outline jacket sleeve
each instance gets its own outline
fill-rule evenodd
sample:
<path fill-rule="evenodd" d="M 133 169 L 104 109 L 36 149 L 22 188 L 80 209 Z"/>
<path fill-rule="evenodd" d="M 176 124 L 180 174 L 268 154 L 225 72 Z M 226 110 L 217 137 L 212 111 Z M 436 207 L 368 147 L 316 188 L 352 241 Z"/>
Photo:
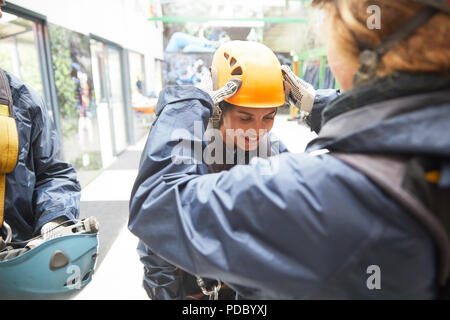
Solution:
<path fill-rule="evenodd" d="M 169 262 L 193 274 L 224 281 L 246 298 L 303 298 L 313 295 L 326 286 L 326 282 L 347 260 L 352 258 L 362 243 L 367 244 L 367 238 L 373 237 L 376 223 L 364 220 L 351 201 L 341 202 L 342 197 L 363 197 L 360 188 L 344 187 L 342 180 L 349 174 L 340 168 L 324 170 L 336 165 L 337 160 L 329 156 L 314 157 L 303 154 L 295 155 L 286 153 L 267 159 L 256 158 L 248 165 L 237 165 L 230 170 L 208 175 L 195 158 L 195 146 L 201 139 L 194 128 L 205 130 L 212 105 L 211 99 L 198 89 L 191 87 L 170 87 L 162 90 L 158 104 L 159 115 L 152 128 L 142 157 L 139 172 L 131 195 L 129 229 L 153 251 Z M 347 228 L 351 228 L 358 221 L 357 231 L 349 233 Z M 180 152 L 180 145 L 187 146 L 188 152 Z M 343 214 L 335 214 L 337 207 Z M 327 184 L 327 188 L 323 190 L 319 187 Z"/>
<path fill-rule="evenodd" d="M 269 136 L 271 149 L 271 155 L 277 155 L 282 153 L 289 152 L 289 151 L 286 146 L 281 139 L 274 134 L 273 132 L 269 132 Z"/>
<path fill-rule="evenodd" d="M 330 101 L 334 100 L 335 98 L 339 96 L 340 92 L 339 90 L 329 89 L 320 89 L 316 91 L 316 95 L 314 101 L 313 107 L 310 114 L 306 119 L 307 124 L 310 126 L 311 130 L 318 134 L 320 132 L 322 124 L 322 113 L 323 111 Z"/>
<path fill-rule="evenodd" d="M 144 287 L 147 293 L 152 300 L 163 300 L 184 299 L 183 285 L 182 278 L 177 272 L 177 267 L 169 263 L 154 253 L 140 240 L 137 248 L 140 259 L 144 266 Z"/>
<path fill-rule="evenodd" d="M 289 152 L 289 151 L 284 143 L 280 140 L 279 143 L 279 154 L 287 152 Z"/>
<path fill-rule="evenodd" d="M 59 151 L 59 145 L 58 136 L 49 115 L 44 102 L 38 97 L 32 97 L 32 101 L 38 101 L 35 106 L 31 109 L 33 121 L 31 135 L 31 147 L 33 154 L 33 159 L 36 181 L 34 191 L 34 209 L 35 215 L 34 234 L 39 233 L 42 226 L 48 222 L 60 218 L 71 220 L 76 220 L 79 216 L 79 205 L 81 188 L 77 178 L 75 169 L 69 164 L 56 158 Z"/>

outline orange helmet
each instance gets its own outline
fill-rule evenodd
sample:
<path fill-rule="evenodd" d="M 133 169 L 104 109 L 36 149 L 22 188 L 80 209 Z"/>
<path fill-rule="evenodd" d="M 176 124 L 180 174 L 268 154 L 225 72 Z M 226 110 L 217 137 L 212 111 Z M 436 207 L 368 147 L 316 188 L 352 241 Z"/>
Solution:
<path fill-rule="evenodd" d="M 275 54 L 266 46 L 260 43 L 251 41 L 230 41 L 218 48 L 214 55 L 211 68 L 216 89 L 222 87 L 232 78 L 239 78 L 243 80 L 240 88 L 235 95 L 225 100 L 231 104 L 246 107 L 261 108 L 268 107 L 277 107 L 285 104 L 285 96 L 283 84 L 283 78 L 280 63 Z"/>

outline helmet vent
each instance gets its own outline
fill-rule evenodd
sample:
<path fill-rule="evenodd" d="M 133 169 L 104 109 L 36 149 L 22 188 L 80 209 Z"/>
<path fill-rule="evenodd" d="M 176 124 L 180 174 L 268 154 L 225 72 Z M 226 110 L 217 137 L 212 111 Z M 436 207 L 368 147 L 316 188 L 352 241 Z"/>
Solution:
<path fill-rule="evenodd" d="M 226 53 L 224 53 L 225 60 L 226 58 L 228 61 L 229 55 Z"/>
<path fill-rule="evenodd" d="M 84 276 L 82 279 L 82 281 L 84 281 L 88 280 L 91 274 L 91 273 L 89 270 Z"/>
<path fill-rule="evenodd" d="M 232 71 L 231 75 L 242 75 L 242 69 L 240 66 L 236 68 Z"/>
<path fill-rule="evenodd" d="M 230 61 L 230 67 L 233 67 L 236 63 L 237 61 L 233 56 Z"/>
<path fill-rule="evenodd" d="M 79 283 L 79 277 L 75 277 L 77 278 L 72 279 L 72 281 L 68 282 L 67 281 L 64 285 L 64 287 L 75 285 L 77 284 L 78 281 Z"/>

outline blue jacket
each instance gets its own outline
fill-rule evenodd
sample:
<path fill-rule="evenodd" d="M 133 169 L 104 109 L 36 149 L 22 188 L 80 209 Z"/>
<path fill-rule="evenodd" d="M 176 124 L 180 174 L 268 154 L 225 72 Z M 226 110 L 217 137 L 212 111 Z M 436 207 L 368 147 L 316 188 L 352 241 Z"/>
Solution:
<path fill-rule="evenodd" d="M 6 175 L 5 215 L 4 219 L 11 226 L 14 242 L 26 241 L 39 233 L 41 227 L 46 223 L 57 218 L 62 217 L 72 220 L 78 218 L 79 214 L 80 187 L 75 170 L 70 164 L 57 159 L 59 148 L 58 136 L 50 118 L 45 104 L 40 96 L 30 87 L 24 84 L 17 78 L 5 72 L 10 83 L 16 122 L 19 138 L 19 152 L 18 163 L 14 171 Z"/>
<path fill-rule="evenodd" d="M 366 177 L 329 154 L 318 155 L 285 153 L 268 159 L 259 159 L 249 165 L 239 165 L 226 172 L 207 174 L 204 164 L 194 162 L 177 164 L 173 162 L 173 150 L 180 140 L 170 135 L 174 128 L 183 128 L 192 134 L 185 138 L 195 142 L 199 139 L 194 136 L 192 122 L 201 121 L 205 129 L 213 104 L 208 95 L 194 87 L 170 87 L 162 90 L 157 107 L 157 118 L 151 130 L 142 157 L 138 175 L 131 195 L 129 229 L 153 251 L 171 263 L 202 277 L 222 280 L 246 298 L 265 299 L 362 299 L 380 298 L 431 299 L 437 294 L 435 245 L 428 231 L 402 207 L 389 197 Z M 320 139 L 310 145 L 311 149 L 329 148 L 347 152 L 358 151 L 409 152 L 450 157 L 450 138 L 448 134 L 450 119 L 450 94 L 445 102 L 430 100 L 428 107 L 377 120 L 373 115 L 378 111 L 368 106 L 354 112 L 366 112 L 364 119 L 371 119 L 372 123 L 350 130 L 342 136 Z M 380 267 L 381 289 L 368 289 L 373 265 Z M 351 115 L 344 113 L 349 118 L 347 125 L 352 123 Z"/>
<path fill-rule="evenodd" d="M 157 255 L 148 248 L 143 241 L 139 241 L 138 248 L 138 253 L 141 261 L 144 265 L 144 278 L 143 285 L 147 293 L 152 300 L 162 300 L 185 299 L 189 296 L 197 294 L 201 292 L 194 275 L 183 272 L 175 266 L 166 261 Z M 277 138 L 271 131 L 267 136 L 269 139 L 263 141 L 270 146 L 270 153 L 267 155 L 277 155 L 288 151 L 284 143 Z M 217 280 L 203 279 L 208 288 L 217 284 Z M 217 173 L 217 168 L 208 168 L 213 171 Z M 229 291 L 226 297 L 232 296 Z M 208 136 L 205 136 L 208 143 Z"/>

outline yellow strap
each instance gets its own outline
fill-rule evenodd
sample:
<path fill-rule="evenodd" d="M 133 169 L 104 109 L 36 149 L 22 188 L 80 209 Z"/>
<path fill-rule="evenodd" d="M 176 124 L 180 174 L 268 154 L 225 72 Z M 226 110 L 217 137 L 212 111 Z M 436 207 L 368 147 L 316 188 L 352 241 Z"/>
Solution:
<path fill-rule="evenodd" d="M 0 174 L 0 229 L 3 224 L 4 212 L 5 193 L 6 175 L 4 174 Z"/>
<path fill-rule="evenodd" d="M 0 226 L 2 226 L 3 222 L 4 210 L 5 190 L 5 178 L 6 178 L 5 174 L 0 173 Z M 8 106 L 0 104 L 0 116 L 10 117 L 9 116 L 9 110 Z"/>
<path fill-rule="evenodd" d="M 19 139 L 15 120 L 9 117 L 9 110 L 8 106 L 0 104 L 0 227 L 3 225 L 4 209 L 6 185 L 6 174 L 14 170 L 16 166 L 18 158 Z"/>
<path fill-rule="evenodd" d="M 440 179 L 440 172 L 436 170 L 432 171 L 430 171 L 426 173 L 426 180 L 429 182 L 436 184 L 438 184 Z"/>
<path fill-rule="evenodd" d="M 9 110 L 8 106 L 0 104 L 0 116 L 10 117 L 8 116 L 10 116 L 9 111 Z"/>

